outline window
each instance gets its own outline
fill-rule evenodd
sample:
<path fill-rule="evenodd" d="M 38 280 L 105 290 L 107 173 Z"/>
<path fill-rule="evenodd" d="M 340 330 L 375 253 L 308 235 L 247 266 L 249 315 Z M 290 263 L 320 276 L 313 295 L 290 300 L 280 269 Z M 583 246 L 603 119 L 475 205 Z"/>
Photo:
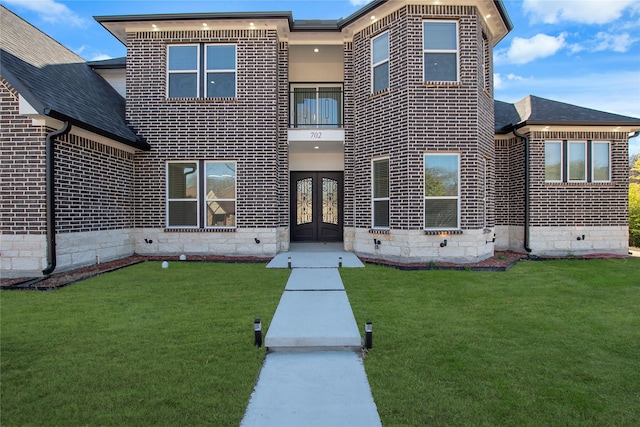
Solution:
<path fill-rule="evenodd" d="M 568 180 L 570 181 L 586 182 L 586 142 L 568 142 Z"/>
<path fill-rule="evenodd" d="M 550 182 L 562 182 L 563 178 L 563 170 L 562 166 L 563 162 L 562 146 L 562 142 L 545 142 L 545 181 Z"/>
<path fill-rule="evenodd" d="M 563 141 L 559 142 L 545 142 L 545 182 L 611 182 L 611 165 L 610 142 L 588 141 Z"/>
<path fill-rule="evenodd" d="M 424 75 L 424 82 L 454 82 L 458 81 L 458 24 L 454 21 L 424 21 L 423 26 Z"/>
<path fill-rule="evenodd" d="M 425 229 L 459 229 L 459 185 L 460 181 L 459 176 L 459 154 L 426 154 L 424 158 L 425 223 Z"/>
<path fill-rule="evenodd" d="M 389 158 L 374 160 L 372 163 L 372 216 L 373 228 L 389 228 L 389 212 L 390 208 L 389 185 Z"/>
<path fill-rule="evenodd" d="M 199 71 L 199 50 L 198 45 L 181 45 L 177 46 L 168 46 L 168 98 L 197 98 L 199 95 L 198 89 Z"/>
<path fill-rule="evenodd" d="M 206 45 L 205 54 L 206 67 L 207 93 L 207 98 L 233 98 L 236 94 L 236 45 Z"/>
<path fill-rule="evenodd" d="M 490 69 L 490 48 L 489 41 L 487 36 L 483 31 L 482 36 L 481 64 L 483 71 L 483 86 L 486 91 L 490 91 L 491 74 Z"/>
<path fill-rule="evenodd" d="M 610 142 L 592 142 L 592 182 L 608 182 L 611 180 L 610 165 Z"/>
<path fill-rule="evenodd" d="M 167 52 L 167 98 L 198 98 L 203 96 L 207 98 L 232 98 L 236 96 L 236 46 L 227 44 L 192 44 L 188 45 L 169 45 Z M 203 51 L 204 61 L 200 60 Z"/>
<path fill-rule="evenodd" d="M 372 39 L 372 91 L 375 93 L 388 89 L 390 84 L 389 61 L 389 33 L 386 32 Z"/>
<path fill-rule="evenodd" d="M 167 162 L 167 227 L 172 228 L 227 227 L 236 227 L 236 163 L 225 161 L 183 161 L 183 162 Z M 200 205 L 205 206 L 201 211 Z M 201 195 L 200 188 L 204 189 Z"/>
<path fill-rule="evenodd" d="M 198 227 L 198 192 L 199 194 L 198 166 L 198 162 L 172 162 L 167 164 L 167 223 L 168 227 Z"/>
<path fill-rule="evenodd" d="M 235 162 L 205 162 L 206 172 L 205 202 L 206 204 L 206 227 L 235 227 L 236 197 L 236 166 Z"/>

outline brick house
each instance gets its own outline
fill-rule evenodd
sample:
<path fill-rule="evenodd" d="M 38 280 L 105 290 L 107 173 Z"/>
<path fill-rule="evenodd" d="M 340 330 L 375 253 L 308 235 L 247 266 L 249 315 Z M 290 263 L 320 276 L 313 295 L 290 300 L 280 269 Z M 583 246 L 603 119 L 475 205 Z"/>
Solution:
<path fill-rule="evenodd" d="M 627 162 L 629 133 L 640 131 L 640 120 L 529 96 L 514 105 L 493 100 L 492 48 L 513 28 L 501 1 L 439 2 L 376 0 L 345 19 L 334 21 L 296 21 L 286 12 L 176 14 L 96 17 L 97 21 L 127 47 L 127 58 L 87 63 L 2 7 L 2 64 L 2 184 L 1 265 L 3 273 L 78 266 L 134 254 L 201 254 L 271 256 L 289 249 L 290 242 L 343 242 L 345 249 L 364 256 L 400 262 L 473 262 L 492 256 L 495 250 L 508 249 L 535 254 L 627 253 Z"/>

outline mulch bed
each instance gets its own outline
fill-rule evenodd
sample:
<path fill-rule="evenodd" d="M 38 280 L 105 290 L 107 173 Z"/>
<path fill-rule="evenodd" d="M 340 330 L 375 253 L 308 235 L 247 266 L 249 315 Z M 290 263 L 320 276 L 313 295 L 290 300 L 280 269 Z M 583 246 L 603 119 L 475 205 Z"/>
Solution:
<path fill-rule="evenodd" d="M 387 266 L 402 270 L 460 270 L 483 271 L 506 271 L 519 261 L 526 258 L 526 255 L 510 251 L 496 251 L 494 256 L 479 262 L 474 263 L 460 264 L 445 262 L 413 263 L 404 263 L 372 258 L 361 258 L 362 261 L 371 264 Z"/>
<path fill-rule="evenodd" d="M 0 279 L 0 289 L 47 290 L 54 290 L 85 279 L 146 261 L 179 261 L 179 256 L 147 256 L 135 255 L 120 259 L 77 269 L 55 273 L 47 277 L 42 277 L 11 279 Z M 506 271 L 522 259 L 539 260 L 568 259 L 583 259 L 624 258 L 623 256 L 608 254 L 596 254 L 570 258 L 562 257 L 528 257 L 524 254 L 508 251 L 496 251 L 494 256 L 480 262 L 467 264 L 459 264 L 442 262 L 428 263 L 409 263 L 393 262 L 381 259 L 361 257 L 362 262 L 391 267 L 403 270 L 460 270 L 483 271 Z M 271 258 L 249 257 L 202 256 L 189 255 L 186 262 L 215 262 L 238 263 L 268 263 Z"/>
<path fill-rule="evenodd" d="M 5 279 L 0 279 L 0 289 L 54 290 L 92 277 L 146 261 L 179 261 L 179 256 L 147 256 L 135 255 L 120 259 L 76 269 L 54 273 L 47 277 L 33 278 Z M 267 263 L 272 258 L 244 257 L 204 256 L 189 255 L 187 261 L 190 262 L 220 262 L 235 263 Z"/>

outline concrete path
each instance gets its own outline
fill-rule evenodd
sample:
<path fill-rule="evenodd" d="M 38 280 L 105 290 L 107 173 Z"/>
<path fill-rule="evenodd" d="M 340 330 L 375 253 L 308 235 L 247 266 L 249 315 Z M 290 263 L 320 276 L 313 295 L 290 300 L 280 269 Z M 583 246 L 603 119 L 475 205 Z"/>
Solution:
<path fill-rule="evenodd" d="M 290 256 L 309 268 L 293 268 L 282 297 L 271 322 L 264 341 L 268 352 L 258 380 L 241 424 L 242 427 L 277 426 L 328 426 L 333 427 L 382 426 L 379 418 L 359 352 L 362 340 L 337 268 L 332 262 L 341 256 L 343 261 L 353 256 L 348 265 L 356 267 L 363 266 L 355 255 L 331 248 L 322 252 L 307 252 L 306 246 L 286 253 L 283 267 L 274 267 L 282 261 L 270 262 L 270 268 L 287 268 L 286 258 Z"/>

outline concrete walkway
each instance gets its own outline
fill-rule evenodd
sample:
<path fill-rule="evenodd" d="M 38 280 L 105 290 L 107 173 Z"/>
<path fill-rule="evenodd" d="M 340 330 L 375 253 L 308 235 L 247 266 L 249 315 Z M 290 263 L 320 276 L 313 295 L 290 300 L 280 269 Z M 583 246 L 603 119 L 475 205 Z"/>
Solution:
<path fill-rule="evenodd" d="M 359 352 L 362 340 L 337 268 L 337 259 L 342 256 L 343 266 L 362 267 L 362 263 L 352 254 L 334 247 L 318 247 L 300 246 L 287 253 L 281 254 L 271 262 L 268 268 L 287 268 L 287 258 L 292 257 L 293 269 L 264 340 L 268 352 L 258 380 L 241 424 L 242 427 L 275 426 L 328 426 L 332 427 L 381 426 Z"/>

